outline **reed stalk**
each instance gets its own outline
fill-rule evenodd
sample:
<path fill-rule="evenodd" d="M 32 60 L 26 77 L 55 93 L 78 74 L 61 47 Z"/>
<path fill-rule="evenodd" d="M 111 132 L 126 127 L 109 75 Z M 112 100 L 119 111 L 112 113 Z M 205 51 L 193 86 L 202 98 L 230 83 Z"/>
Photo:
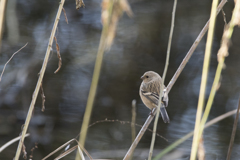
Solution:
<path fill-rule="evenodd" d="M 52 45 L 54 37 L 60 17 L 65 0 L 61 0 L 55 20 L 49 41 L 45 56 L 39 76 L 35 90 L 33 94 L 32 99 L 28 112 L 25 123 L 24 123 L 22 131 L 21 138 L 19 142 L 18 146 L 14 160 L 18 160 L 21 153 L 22 148 L 28 127 L 31 119 L 34 108 L 35 103 L 40 89 L 47 65 L 49 59 L 51 48 L 52 50 Z"/>

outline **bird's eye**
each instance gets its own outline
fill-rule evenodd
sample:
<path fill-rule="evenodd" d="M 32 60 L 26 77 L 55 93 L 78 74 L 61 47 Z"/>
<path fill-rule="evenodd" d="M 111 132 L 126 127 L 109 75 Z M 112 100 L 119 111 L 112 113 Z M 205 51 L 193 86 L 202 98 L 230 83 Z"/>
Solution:
<path fill-rule="evenodd" d="M 146 78 L 149 78 L 149 76 L 146 76 Z"/>

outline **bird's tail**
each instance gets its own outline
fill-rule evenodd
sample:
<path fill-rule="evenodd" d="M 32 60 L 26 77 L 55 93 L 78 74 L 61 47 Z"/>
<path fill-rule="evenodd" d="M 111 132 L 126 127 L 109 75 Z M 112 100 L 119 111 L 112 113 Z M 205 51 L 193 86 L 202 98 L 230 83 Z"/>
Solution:
<path fill-rule="evenodd" d="M 160 107 L 160 111 L 162 118 L 165 123 L 170 123 L 170 120 L 166 110 L 165 107 Z"/>

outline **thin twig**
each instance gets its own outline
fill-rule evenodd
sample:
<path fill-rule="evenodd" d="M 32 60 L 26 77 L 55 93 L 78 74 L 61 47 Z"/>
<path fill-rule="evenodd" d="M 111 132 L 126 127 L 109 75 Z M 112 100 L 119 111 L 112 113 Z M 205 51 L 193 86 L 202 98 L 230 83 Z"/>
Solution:
<path fill-rule="evenodd" d="M 223 19 L 226 27 L 227 24 L 226 17 L 226 15 L 223 9 L 221 9 L 223 17 Z"/>
<path fill-rule="evenodd" d="M 74 146 L 71 148 L 62 153 L 53 160 L 58 160 L 66 156 L 74 151 L 79 147 L 77 146 L 78 145 Z"/>
<path fill-rule="evenodd" d="M 72 139 L 62 145 L 56 149 L 52 152 L 42 159 L 43 160 L 45 160 L 60 150 L 64 147 L 71 144 L 72 142 L 76 142 L 78 144 L 77 146 L 81 148 L 81 150 L 85 151 L 84 152 L 89 158 L 91 160 L 93 159 L 84 147 L 74 138 L 75 139 Z M 73 147 L 67 150 L 63 153 L 58 156 L 58 158 L 63 157 L 75 150 L 77 148 L 75 145 L 75 148 Z"/>
<path fill-rule="evenodd" d="M 37 98 L 37 96 L 39 92 L 42 81 L 47 65 L 51 49 L 52 49 L 52 45 L 54 37 L 57 27 L 60 17 L 61 13 L 65 0 L 61 0 L 60 4 L 59 2 L 59 7 L 55 20 L 51 34 L 48 45 L 45 56 L 43 63 L 38 80 L 35 90 L 33 94 L 32 100 L 28 111 L 27 117 L 25 122 L 24 127 L 22 131 L 22 137 L 20 141 L 19 142 L 15 157 L 15 160 L 18 160 L 21 152 L 22 144 L 23 146 L 25 136 L 31 119 L 34 108 L 35 103 Z"/>
<path fill-rule="evenodd" d="M 232 151 L 232 148 L 233 146 L 236 133 L 239 116 L 240 106 L 240 98 L 239 101 L 237 112 L 236 115 L 234 122 L 232 133 L 230 142 L 228 150 L 227 159 L 228 160 L 230 160 Z"/>
<path fill-rule="evenodd" d="M 5 149 L 17 141 L 22 137 L 20 136 L 19 136 L 15 138 L 6 143 L 0 147 L 0 153 Z M 28 133 L 24 136 L 27 137 L 31 134 Z"/>
<path fill-rule="evenodd" d="M 72 139 L 70 140 L 64 144 L 59 147 L 55 150 L 43 158 L 42 160 L 46 160 L 48 158 L 52 155 L 59 151 L 61 149 L 69 144 L 74 141 L 76 140 L 74 139 Z"/>
<path fill-rule="evenodd" d="M 5 64 L 2 72 L 0 76 L 0 83 L 4 72 L 7 65 L 16 54 L 24 48 L 25 48 L 28 43 L 27 43 L 17 51 L 14 53 L 13 54 L 10 58 Z"/>
<path fill-rule="evenodd" d="M 42 84 L 41 82 L 41 91 L 42 103 L 42 107 L 41 111 L 44 112 L 45 108 L 45 97 Z"/>
<path fill-rule="evenodd" d="M 59 61 L 57 70 L 54 72 L 56 74 L 60 69 L 62 65 L 62 61 L 60 53 L 60 48 L 57 42 L 57 40 L 56 35 L 54 38 L 56 45 L 57 54 Z"/>
<path fill-rule="evenodd" d="M 113 120 L 106 119 L 104 120 L 97 121 L 88 126 L 88 128 L 89 128 L 99 123 L 108 122 L 119 122 L 121 124 L 133 124 L 129 121 L 125 121 L 117 120 L 119 119 Z M 168 139 L 167 139 L 159 134 L 157 132 L 156 135 L 161 138 L 167 142 L 168 142 Z M 144 126 L 142 125 L 140 125 L 135 123 L 134 125 L 141 128 Z M 152 130 L 148 128 L 147 127 L 147 131 L 152 132 L 154 131 Z"/>
<path fill-rule="evenodd" d="M 178 69 L 172 78 L 167 87 L 166 93 L 168 94 L 182 71 L 192 55 L 194 51 L 198 45 L 202 38 L 204 36 L 208 29 L 209 25 L 209 20 L 205 25 L 201 32 L 200 33 L 190 49 L 180 65 Z M 138 134 L 135 140 L 132 144 L 125 156 L 124 159 L 124 160 L 128 160 L 130 158 L 129 155 L 131 155 L 134 149 L 135 149 L 143 135 L 147 129 L 153 118 L 156 113 L 156 112 L 155 108 L 153 111 L 153 115 L 149 115 L 149 116 L 145 122 L 142 128 Z M 228 0 L 222 0 L 218 7 L 217 14 L 221 10 L 227 1 Z"/>
<path fill-rule="evenodd" d="M 63 8 L 64 15 L 66 23 L 68 24 L 68 20 L 65 9 Z"/>
<path fill-rule="evenodd" d="M 160 89 L 159 98 L 160 96 L 157 108 L 157 113 L 155 118 L 153 131 L 151 144 L 149 153 L 148 160 L 151 160 L 152 158 L 153 151 L 155 142 L 157 126 L 160 112 L 160 108 L 162 104 L 161 100 L 162 100 L 163 95 L 164 83 L 168 67 L 169 63 L 170 52 L 171 48 L 172 39 L 174 27 L 175 17 L 177 2 L 177 0 L 174 0 L 172 15 L 171 26 L 169 37 L 168 43 L 167 52 L 166 60 L 163 74 L 162 79 L 162 83 Z"/>
<path fill-rule="evenodd" d="M 31 150 L 31 155 L 29 155 L 29 160 L 32 160 L 33 158 L 33 154 L 34 150 L 38 148 L 37 144 L 38 145 L 36 142 L 35 145 Z"/>
<path fill-rule="evenodd" d="M 205 94 L 207 83 L 208 74 L 209 68 L 211 51 L 212 47 L 213 39 L 215 24 L 216 17 L 217 13 L 217 10 L 218 0 L 213 0 L 212 5 L 210 19 L 209 29 L 208 33 L 207 38 L 205 53 L 203 66 L 201 83 L 200 88 L 198 104 L 197 109 L 195 124 L 194 135 L 192 144 L 192 148 L 191 153 L 190 160 L 195 160 L 196 158 L 197 151 L 200 138 L 201 138 L 201 135 L 199 134 L 201 118 L 202 118 L 203 107 L 204 105 Z"/>

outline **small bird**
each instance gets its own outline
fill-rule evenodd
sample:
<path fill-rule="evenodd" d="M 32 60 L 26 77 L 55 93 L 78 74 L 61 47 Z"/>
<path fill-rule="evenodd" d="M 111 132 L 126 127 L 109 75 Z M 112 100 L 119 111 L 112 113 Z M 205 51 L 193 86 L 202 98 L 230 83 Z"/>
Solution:
<path fill-rule="evenodd" d="M 162 80 L 159 74 L 155 72 L 151 71 L 147 71 L 149 72 L 145 72 L 143 76 L 140 78 L 143 80 L 140 87 L 139 93 L 142 100 L 145 105 L 151 110 L 150 114 L 152 114 L 152 110 L 156 107 L 157 107 L 159 101 L 159 97 L 161 82 Z M 163 96 L 161 100 L 162 104 L 160 108 L 160 112 L 163 120 L 165 123 L 170 123 L 170 120 L 166 110 L 165 107 L 167 107 L 168 103 L 168 96 L 166 92 L 165 91 L 165 85 L 164 88 L 164 92 Z"/>

